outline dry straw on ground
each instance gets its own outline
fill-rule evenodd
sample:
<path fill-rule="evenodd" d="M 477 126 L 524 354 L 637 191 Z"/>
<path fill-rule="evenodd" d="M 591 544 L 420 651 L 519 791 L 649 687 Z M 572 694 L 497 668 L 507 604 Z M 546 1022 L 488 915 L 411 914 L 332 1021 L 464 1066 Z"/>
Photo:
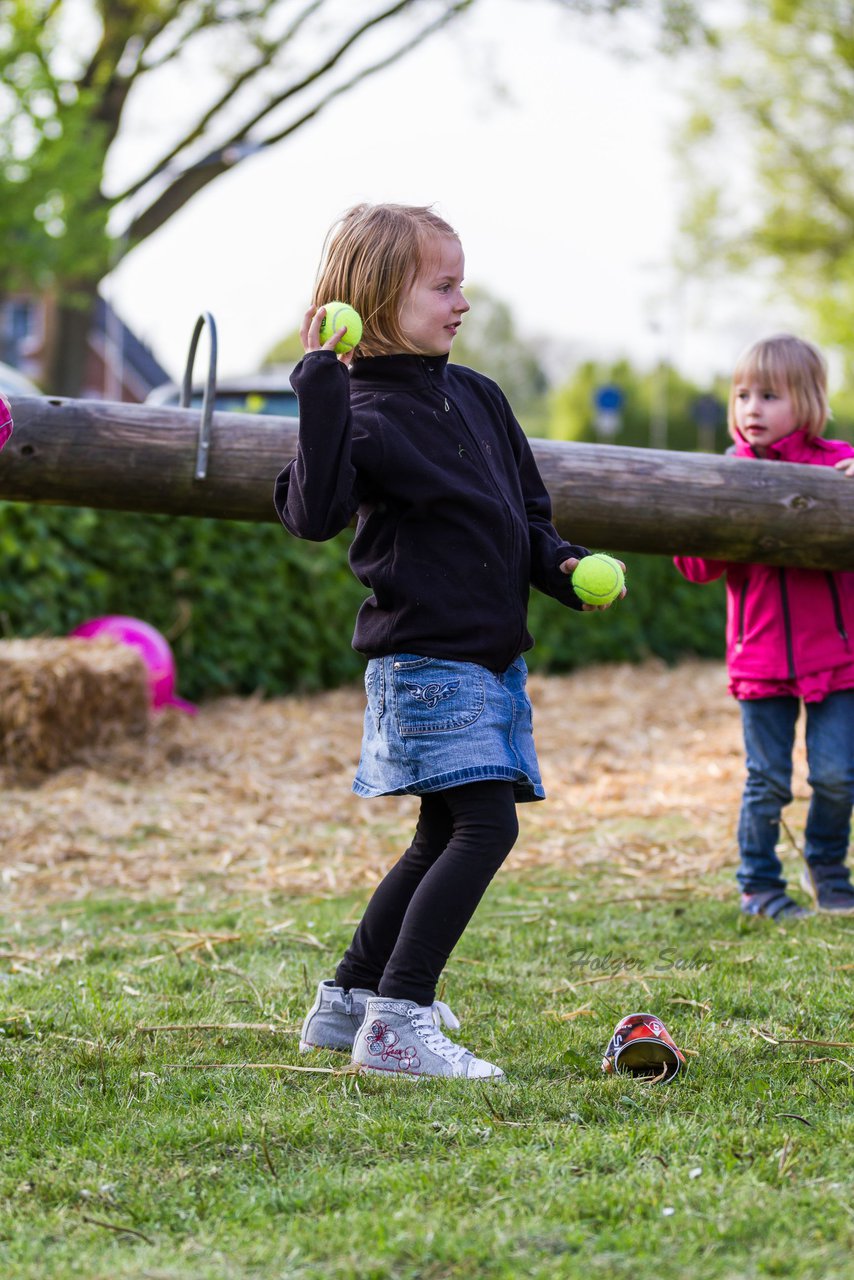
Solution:
<path fill-rule="evenodd" d="M 144 733 L 148 726 L 149 691 L 146 670 L 138 651 L 111 640 L 85 640 L 77 637 L 0 640 L 0 760 L 10 778 L 27 781 L 71 763 L 94 746 L 104 746 L 119 737 Z"/>
<path fill-rule="evenodd" d="M 224 699 L 203 706 L 195 718 L 170 710 L 155 718 L 143 738 L 125 738 L 109 749 L 93 745 L 87 762 L 57 772 L 37 787 L 22 787 L 0 770 L 0 878 L 7 907 L 109 894 L 187 898 L 211 891 L 259 896 L 367 890 L 404 847 L 413 827 L 418 801 L 407 796 L 363 801 L 349 791 L 360 740 L 363 693 L 350 688 L 312 697 Z M 548 800 L 519 807 L 521 834 L 508 868 L 550 867 L 559 872 L 608 867 L 613 879 L 612 898 L 634 900 L 694 893 L 699 875 L 734 863 L 734 832 L 743 771 L 739 718 L 721 663 L 688 662 L 672 670 L 656 663 L 591 667 L 565 677 L 531 677 L 537 742 Z"/>

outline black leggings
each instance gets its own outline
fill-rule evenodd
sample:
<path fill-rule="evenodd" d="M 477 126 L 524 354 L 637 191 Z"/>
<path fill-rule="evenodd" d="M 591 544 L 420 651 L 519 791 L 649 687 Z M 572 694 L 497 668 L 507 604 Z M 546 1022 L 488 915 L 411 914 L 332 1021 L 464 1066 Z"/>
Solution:
<path fill-rule="evenodd" d="M 424 795 L 412 845 L 378 885 L 336 973 L 336 983 L 346 989 L 365 988 L 392 999 L 412 999 L 420 1005 L 432 1004 L 441 972 L 490 883 L 517 840 L 518 827 L 513 786 L 508 782 L 486 780 Z"/>

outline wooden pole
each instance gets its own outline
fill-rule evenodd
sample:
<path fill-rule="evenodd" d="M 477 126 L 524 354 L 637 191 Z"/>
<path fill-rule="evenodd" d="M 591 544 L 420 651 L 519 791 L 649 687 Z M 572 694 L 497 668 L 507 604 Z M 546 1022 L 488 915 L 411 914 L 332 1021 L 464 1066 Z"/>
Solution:
<path fill-rule="evenodd" d="M 556 525 L 564 537 L 594 548 L 627 553 L 684 554 L 825 569 L 854 570 L 854 479 L 824 468 L 671 451 L 531 439 L 531 444 L 552 499 Z M 276 521 L 271 495 L 277 474 L 294 455 L 297 435 L 296 419 L 216 413 L 212 425 L 207 478 L 194 479 L 200 414 L 197 410 L 60 399 L 14 399 L 15 432 L 0 457 L 0 500 L 251 521 Z"/>

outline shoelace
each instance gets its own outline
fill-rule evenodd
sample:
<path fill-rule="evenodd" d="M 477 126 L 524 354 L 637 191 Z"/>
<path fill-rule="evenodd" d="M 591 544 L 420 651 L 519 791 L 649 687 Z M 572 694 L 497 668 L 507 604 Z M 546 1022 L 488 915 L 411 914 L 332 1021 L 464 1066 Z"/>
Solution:
<path fill-rule="evenodd" d="M 457 1064 L 469 1051 L 463 1046 L 455 1044 L 441 1031 L 441 1023 L 453 1030 L 459 1029 L 460 1023 L 447 1004 L 441 1001 L 434 1001 L 431 1006 L 418 1007 L 412 1011 L 411 1020 L 412 1027 L 419 1035 L 426 1047 L 452 1064 Z"/>

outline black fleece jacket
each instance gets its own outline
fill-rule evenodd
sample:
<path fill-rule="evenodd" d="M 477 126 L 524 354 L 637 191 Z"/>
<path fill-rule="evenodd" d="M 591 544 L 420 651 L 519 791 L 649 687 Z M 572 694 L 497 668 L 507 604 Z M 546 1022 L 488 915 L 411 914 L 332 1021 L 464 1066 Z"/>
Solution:
<path fill-rule="evenodd" d="M 359 610 L 352 647 L 370 658 L 400 652 L 472 662 L 500 672 L 533 644 L 526 622 L 530 583 L 575 610 L 582 606 L 559 566 L 567 557 L 588 555 L 586 548 L 562 542 L 551 522 L 551 503 L 526 438 L 500 388 L 484 376 L 442 358 L 400 355 L 355 360 L 350 371 L 329 351 L 307 353 L 290 378 L 299 398 L 300 420 L 297 456 L 276 479 L 274 502 L 282 523 L 294 535 L 317 541 L 331 539 L 359 515 L 349 560 L 354 573 L 372 593 Z"/>

